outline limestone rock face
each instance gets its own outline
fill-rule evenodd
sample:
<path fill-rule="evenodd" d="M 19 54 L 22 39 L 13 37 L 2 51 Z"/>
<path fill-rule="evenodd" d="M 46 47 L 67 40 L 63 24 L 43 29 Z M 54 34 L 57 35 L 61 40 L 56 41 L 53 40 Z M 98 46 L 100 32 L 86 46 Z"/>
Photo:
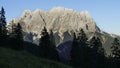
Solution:
<path fill-rule="evenodd" d="M 24 36 L 24 40 L 27 41 L 32 42 L 38 44 L 39 39 L 40 37 L 41 31 L 45 25 L 48 31 L 53 30 L 56 45 L 58 45 L 63 42 L 72 40 L 73 36 L 73 32 L 77 33 L 82 27 L 83 29 L 86 33 L 89 38 L 89 39 L 94 35 L 99 36 L 102 41 L 102 42 L 106 48 L 106 49 L 110 49 L 110 46 L 107 45 L 112 43 L 108 42 L 113 40 L 113 36 L 111 36 L 111 35 L 100 30 L 99 27 L 98 27 L 93 19 L 87 11 L 78 12 L 74 10 L 65 8 L 57 7 L 55 8 L 54 8 L 48 11 L 45 11 L 37 9 L 34 11 L 29 10 L 25 10 L 21 16 L 17 19 L 13 19 L 9 24 L 8 26 L 10 26 L 12 22 L 13 23 L 20 23 L 22 26 L 24 32 L 28 34 L 25 34 Z"/>
<path fill-rule="evenodd" d="M 43 27 L 46 26 L 47 30 L 50 31 L 48 30 L 53 30 L 54 33 L 57 38 L 58 36 L 58 41 L 56 41 L 56 45 L 57 44 L 61 42 L 63 42 L 63 40 L 66 41 L 71 39 L 73 39 L 69 37 L 72 36 L 72 32 L 80 31 L 78 30 L 82 28 L 83 28 L 85 32 L 94 32 L 99 31 L 99 29 L 96 25 L 96 24 L 91 17 L 87 11 L 79 12 L 75 11 L 71 9 L 63 8 L 59 7 L 55 7 L 57 8 L 54 8 L 49 11 L 44 11 L 37 9 L 33 12 L 29 10 L 25 10 L 21 16 L 20 18 L 16 19 L 15 19 L 11 22 L 15 23 L 19 23 L 17 22 L 21 23 L 21 24 L 23 28 L 24 32 L 35 34 L 36 34 L 36 35 L 33 40 L 40 37 L 40 34 Z"/>

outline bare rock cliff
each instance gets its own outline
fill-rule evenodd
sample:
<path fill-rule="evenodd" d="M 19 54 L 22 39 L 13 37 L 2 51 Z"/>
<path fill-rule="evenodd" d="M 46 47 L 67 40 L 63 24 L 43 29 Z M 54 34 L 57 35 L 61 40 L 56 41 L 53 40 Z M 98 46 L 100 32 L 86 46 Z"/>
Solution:
<path fill-rule="evenodd" d="M 46 27 L 48 31 L 53 30 L 54 35 L 56 44 L 57 45 L 63 42 L 67 41 L 72 40 L 73 36 L 73 32 L 77 33 L 79 30 L 79 29 L 83 28 L 89 38 L 89 39 L 94 35 L 98 36 L 98 38 L 99 36 L 102 42 L 104 47 L 106 48 L 109 52 L 111 43 L 108 41 L 111 41 L 112 42 L 114 37 L 107 33 L 100 30 L 100 28 L 98 27 L 93 19 L 87 11 L 78 12 L 74 10 L 60 7 L 55 7 L 57 8 L 54 8 L 48 11 L 45 11 L 37 9 L 35 11 L 25 10 L 21 16 L 17 19 L 13 19 L 10 23 L 9 25 L 11 25 L 11 23 L 20 23 L 22 25 L 24 32 L 28 33 L 24 35 L 25 42 L 26 41 L 32 42 L 38 44 L 38 41 L 40 37 L 41 31 L 44 26 L 46 26 Z"/>

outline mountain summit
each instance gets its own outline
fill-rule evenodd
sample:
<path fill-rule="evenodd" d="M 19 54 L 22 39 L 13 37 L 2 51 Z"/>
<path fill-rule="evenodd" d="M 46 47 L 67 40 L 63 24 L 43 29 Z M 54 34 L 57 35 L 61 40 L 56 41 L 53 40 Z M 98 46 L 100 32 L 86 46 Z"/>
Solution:
<path fill-rule="evenodd" d="M 53 30 L 56 45 L 57 45 L 64 42 L 69 41 L 73 39 L 73 32 L 77 33 L 81 28 L 84 30 L 89 38 L 90 40 L 93 35 L 98 36 L 101 40 L 105 48 L 109 52 L 110 47 L 111 43 L 108 41 L 112 41 L 114 37 L 116 37 L 115 35 L 113 38 L 113 36 L 105 32 L 104 32 L 98 27 L 93 19 L 88 12 L 89 11 L 86 11 L 78 12 L 72 9 L 64 8 L 60 7 L 56 7 L 48 11 L 45 11 L 37 9 L 36 10 L 32 12 L 31 10 L 25 10 L 21 16 L 17 19 L 13 19 L 10 23 L 9 25 L 10 27 L 11 23 L 20 23 L 22 26 L 24 33 L 25 31 L 24 39 L 27 41 L 32 42 L 38 44 L 38 40 L 40 37 L 41 31 L 45 25 L 49 33 L 51 29 L 52 30 Z"/>

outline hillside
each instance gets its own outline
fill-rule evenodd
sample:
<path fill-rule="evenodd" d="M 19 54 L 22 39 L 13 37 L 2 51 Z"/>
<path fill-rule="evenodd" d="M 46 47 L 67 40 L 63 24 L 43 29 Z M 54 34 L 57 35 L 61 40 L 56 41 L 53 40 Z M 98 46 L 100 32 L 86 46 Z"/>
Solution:
<path fill-rule="evenodd" d="M 29 10 L 25 10 L 21 16 L 17 19 L 12 19 L 12 20 L 9 25 L 12 25 L 12 23 L 20 23 L 23 28 L 24 32 L 28 33 L 28 34 L 23 36 L 25 36 L 25 41 L 33 42 L 37 44 L 38 44 L 38 38 L 40 38 L 41 30 L 42 30 L 45 25 L 49 33 L 50 29 L 51 30 L 53 31 L 55 38 L 56 45 L 57 44 L 67 41 L 72 40 L 73 34 L 73 32 L 78 33 L 76 32 L 80 30 L 79 29 L 83 28 L 85 32 L 96 32 L 94 31 L 98 32 L 100 31 L 95 22 L 87 11 L 83 11 L 79 12 L 71 9 L 59 7 L 56 7 L 50 10 L 46 11 L 45 11 L 37 9 L 34 11 Z M 29 38 L 30 37 L 32 38 Z"/>
<path fill-rule="evenodd" d="M 4 48 L 0 47 L 0 68 L 73 68 L 66 65 L 56 62 L 44 59 L 43 59 L 36 57 L 29 53 L 25 51 L 16 51 L 8 48 Z"/>
<path fill-rule="evenodd" d="M 99 37 L 102 43 L 104 48 L 109 56 L 110 52 L 111 54 L 110 45 L 111 47 L 111 42 L 113 42 L 113 40 L 116 36 L 119 40 L 120 38 L 120 37 L 116 35 L 112 34 L 110 34 L 101 30 L 95 21 L 92 17 L 88 12 L 89 11 L 81 11 L 81 12 L 74 10 L 66 8 L 58 7 L 56 7 L 52 9 L 47 11 L 40 10 L 38 9 L 34 11 L 29 10 L 25 10 L 22 15 L 18 18 L 16 19 L 12 19 L 8 26 L 9 28 L 10 29 L 11 29 L 10 27 L 12 24 L 13 23 L 20 23 L 23 29 L 24 33 L 23 32 L 24 36 L 24 40 L 30 42 L 37 44 L 39 44 L 39 41 L 38 43 L 40 36 L 41 38 L 41 31 L 45 25 L 46 29 L 47 27 L 47 29 L 49 33 L 51 29 L 52 30 L 54 35 L 55 40 L 55 44 L 58 45 L 65 42 L 70 41 L 72 41 L 73 37 L 73 33 L 74 31 L 77 35 L 79 31 L 82 28 L 85 32 L 87 35 L 89 41 L 93 36 L 95 36 Z"/>

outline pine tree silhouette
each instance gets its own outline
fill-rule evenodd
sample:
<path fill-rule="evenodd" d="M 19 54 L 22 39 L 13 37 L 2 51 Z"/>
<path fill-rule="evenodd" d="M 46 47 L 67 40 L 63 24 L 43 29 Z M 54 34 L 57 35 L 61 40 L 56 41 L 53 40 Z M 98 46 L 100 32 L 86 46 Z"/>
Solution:
<path fill-rule="evenodd" d="M 46 27 L 45 26 L 41 33 L 41 37 L 39 41 L 40 51 L 40 55 L 41 57 L 53 60 L 58 60 L 58 54 L 54 43 L 52 41 L 51 43 L 50 36 L 47 31 Z"/>
<path fill-rule="evenodd" d="M 80 45 L 82 46 L 86 45 L 87 37 L 83 29 L 81 29 L 78 35 L 78 38 L 77 38 Z"/>
<path fill-rule="evenodd" d="M 88 62 L 85 62 L 89 60 L 87 60 L 89 55 L 87 53 L 89 49 L 88 50 L 87 43 L 87 38 L 85 33 L 82 28 L 78 34 L 78 36 L 77 38 L 75 33 L 74 32 L 73 45 L 72 43 L 71 57 L 71 64 L 76 68 L 80 68 L 81 67 L 85 68 L 87 66 L 84 64 Z"/>
<path fill-rule="evenodd" d="M 111 48 L 112 55 L 108 58 L 109 60 L 108 59 L 109 62 L 108 67 L 112 66 L 110 67 L 115 68 L 120 68 L 120 44 L 118 39 L 116 38 L 114 38 Z"/>
<path fill-rule="evenodd" d="M 53 33 L 52 29 L 51 31 L 50 29 L 50 36 L 49 34 L 50 38 L 50 42 L 51 50 L 50 49 L 51 53 L 50 54 L 52 59 L 55 60 L 59 61 L 59 57 L 58 52 L 56 49 L 55 40 Z"/>
<path fill-rule="evenodd" d="M 80 50 L 78 42 L 76 36 L 76 34 L 74 33 L 72 46 L 71 55 L 71 59 L 70 64 L 74 67 L 79 68 L 80 62 Z"/>
<path fill-rule="evenodd" d="M 119 59 L 120 59 L 120 44 L 118 39 L 116 37 L 113 42 L 111 47 L 112 53 L 114 58 Z"/>
<path fill-rule="evenodd" d="M 104 50 L 102 46 L 102 43 L 99 38 L 94 36 L 90 41 L 90 47 L 92 48 L 91 51 L 92 49 L 91 53 L 91 57 L 92 55 L 91 59 L 94 65 L 93 66 L 94 68 L 98 67 L 96 68 L 101 68 L 105 67 L 105 54 Z"/>
<path fill-rule="evenodd" d="M 0 23 L 2 31 L 1 33 L 3 36 L 7 35 L 6 24 L 5 11 L 3 7 L 1 9 L 0 15 L 1 13 L 0 18 Z"/>
<path fill-rule="evenodd" d="M 6 22 L 5 11 L 3 7 L 2 6 L 0 13 L 0 44 L 3 45 L 4 45 L 4 43 L 7 37 L 7 35 Z"/>
<path fill-rule="evenodd" d="M 12 42 L 11 40 L 12 46 L 12 48 L 18 50 L 23 50 L 23 45 L 24 39 L 23 41 L 23 36 L 22 31 L 23 33 L 21 25 L 20 24 L 19 22 L 16 26 L 15 24 L 13 25 L 12 26 L 12 34 L 11 35 L 12 39 L 11 37 Z"/>

